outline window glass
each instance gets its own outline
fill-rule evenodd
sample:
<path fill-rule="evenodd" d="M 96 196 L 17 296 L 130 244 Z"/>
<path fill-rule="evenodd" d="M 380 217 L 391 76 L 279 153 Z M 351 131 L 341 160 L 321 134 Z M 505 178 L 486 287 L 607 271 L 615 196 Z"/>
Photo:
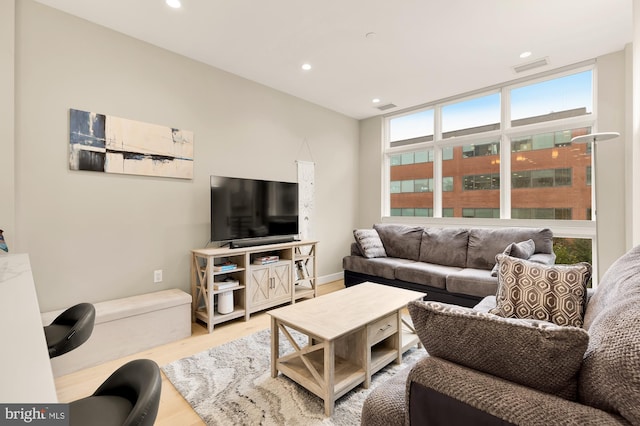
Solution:
<path fill-rule="evenodd" d="M 590 132 L 590 128 L 580 128 L 562 131 L 552 132 L 518 137 L 512 138 L 512 152 L 519 152 L 567 146 L 571 144 L 570 140 L 574 137 L 591 133 Z"/>
<path fill-rule="evenodd" d="M 494 143 L 477 144 L 479 145 L 474 144 L 468 145 L 462 147 L 463 158 L 468 158 L 489 155 L 499 155 L 499 143 L 493 142 Z"/>
<path fill-rule="evenodd" d="M 484 96 L 448 105 L 442 107 L 442 126 L 443 138 L 448 138 L 452 137 L 478 133 L 500 129 L 500 93 L 493 94 Z"/>
<path fill-rule="evenodd" d="M 588 144 L 571 144 L 571 137 L 590 133 L 590 128 L 578 128 L 523 136 L 512 139 L 511 178 L 511 198 L 512 218 L 517 219 L 584 220 L 590 220 L 588 212 L 591 207 L 591 190 L 589 184 L 590 177 L 588 173 L 591 162 L 591 155 L 588 151 Z"/>
<path fill-rule="evenodd" d="M 390 185 L 389 203 L 392 216 L 422 216 L 433 217 L 433 190 L 434 186 L 433 175 L 433 149 L 428 149 L 401 154 L 403 161 L 392 161 L 390 169 L 391 180 Z"/>
<path fill-rule="evenodd" d="M 392 118 L 389 121 L 389 136 L 390 146 L 399 146 L 405 144 L 400 141 L 409 141 L 418 138 L 425 140 L 433 140 L 434 128 L 434 110 L 431 109 Z"/>
<path fill-rule="evenodd" d="M 581 115 L 591 114 L 593 101 L 592 78 L 592 71 L 590 70 L 513 89 L 510 91 L 511 103 L 511 113 L 512 127 Z"/>
<path fill-rule="evenodd" d="M 573 264 L 581 262 L 585 262 L 592 263 L 592 242 L 590 239 L 578 238 L 561 238 L 553 237 L 553 249 L 556 256 L 555 264 Z"/>
<path fill-rule="evenodd" d="M 572 220 L 572 208 L 513 208 L 511 214 L 513 219 L 535 219 L 558 220 Z"/>
<path fill-rule="evenodd" d="M 415 163 L 419 163 L 432 162 L 434 158 L 430 158 L 429 155 L 433 151 L 420 151 L 415 153 L 414 157 L 414 161 Z"/>
<path fill-rule="evenodd" d="M 395 208 L 390 211 L 391 216 L 402 216 L 429 217 L 433 217 L 433 213 L 432 209 L 420 208 Z"/>
<path fill-rule="evenodd" d="M 468 218 L 500 218 L 500 209 L 480 208 L 463 208 L 463 217 Z"/>
<path fill-rule="evenodd" d="M 454 209 L 453 217 L 478 217 L 476 216 L 464 216 L 463 208 L 470 208 L 474 209 L 483 208 L 494 210 L 500 208 L 500 163 L 499 159 L 500 147 L 500 142 L 496 141 L 474 144 L 469 144 L 453 147 L 452 160 L 443 161 L 443 179 L 442 183 L 443 191 L 442 197 L 443 205 Z"/>
<path fill-rule="evenodd" d="M 454 155 L 453 152 L 454 152 L 453 147 L 444 147 L 442 150 L 442 154 L 443 160 L 452 160 Z"/>
<path fill-rule="evenodd" d="M 452 177 L 443 177 L 442 180 L 442 188 L 443 192 L 450 192 L 454 190 L 454 178 Z"/>

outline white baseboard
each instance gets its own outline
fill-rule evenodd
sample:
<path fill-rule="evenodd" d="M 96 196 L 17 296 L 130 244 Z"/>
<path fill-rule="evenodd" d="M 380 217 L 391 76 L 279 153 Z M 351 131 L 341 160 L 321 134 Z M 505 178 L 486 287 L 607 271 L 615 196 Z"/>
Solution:
<path fill-rule="evenodd" d="M 345 272 L 341 271 L 336 273 L 327 275 L 321 276 L 318 277 L 318 285 L 321 285 L 340 280 L 344 280 L 344 273 Z"/>

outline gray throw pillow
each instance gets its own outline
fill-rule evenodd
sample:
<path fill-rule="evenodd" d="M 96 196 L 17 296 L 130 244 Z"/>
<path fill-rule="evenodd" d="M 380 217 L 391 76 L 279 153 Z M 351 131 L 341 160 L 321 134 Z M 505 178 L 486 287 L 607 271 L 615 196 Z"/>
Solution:
<path fill-rule="evenodd" d="M 503 317 L 533 319 L 552 322 L 561 326 L 582 327 L 587 295 L 586 286 L 591 276 L 592 266 L 585 262 L 572 265 L 545 265 L 500 254 L 496 257 L 499 265 L 498 288 L 496 295 L 497 306 L 489 312 Z"/>
<path fill-rule="evenodd" d="M 512 243 L 508 245 L 505 249 L 502 254 L 526 260 L 530 258 L 535 252 L 535 245 L 534 240 L 531 239 L 517 243 Z M 491 276 L 496 277 L 498 273 L 498 265 L 497 261 L 491 272 Z"/>
<path fill-rule="evenodd" d="M 558 326 L 552 323 L 541 321 L 505 318 L 463 307 L 434 302 L 414 301 L 408 305 L 414 327 L 428 354 L 479 371 L 570 400 L 577 400 L 577 378 L 588 343 L 588 333 L 580 328 Z"/>
<path fill-rule="evenodd" d="M 375 229 L 357 229 L 353 231 L 355 240 L 362 254 L 366 258 L 386 257 L 386 253 L 378 233 Z"/>

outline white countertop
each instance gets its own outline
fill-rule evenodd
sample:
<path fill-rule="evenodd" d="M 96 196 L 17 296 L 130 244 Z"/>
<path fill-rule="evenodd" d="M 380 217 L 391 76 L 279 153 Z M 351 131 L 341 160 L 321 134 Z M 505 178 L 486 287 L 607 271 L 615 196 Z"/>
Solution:
<path fill-rule="evenodd" d="M 2 349 L 0 349 L 0 403 L 53 403 L 58 402 L 38 301 L 28 255 L 24 254 L 0 255 L 0 339 Z"/>

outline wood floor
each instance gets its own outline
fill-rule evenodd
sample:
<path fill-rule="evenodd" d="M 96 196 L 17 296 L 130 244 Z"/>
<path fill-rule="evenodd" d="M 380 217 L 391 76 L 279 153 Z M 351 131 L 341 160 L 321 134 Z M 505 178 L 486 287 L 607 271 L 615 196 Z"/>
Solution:
<path fill-rule="evenodd" d="M 270 317 L 264 312 L 252 315 L 249 321 L 237 320 L 215 326 L 213 333 L 208 334 L 206 328 L 200 324 L 192 324 L 192 336 L 185 339 L 158 347 L 57 378 L 55 381 L 59 402 L 69 402 L 92 394 L 95 390 L 112 372 L 125 363 L 133 359 L 146 358 L 154 360 L 161 366 L 182 358 L 205 350 L 270 327 Z M 162 373 L 162 391 L 158 416 L 155 425 L 160 426 L 174 426 L 203 425 L 204 423 Z M 319 286 L 318 291 L 320 295 L 345 288 L 341 280 Z"/>

